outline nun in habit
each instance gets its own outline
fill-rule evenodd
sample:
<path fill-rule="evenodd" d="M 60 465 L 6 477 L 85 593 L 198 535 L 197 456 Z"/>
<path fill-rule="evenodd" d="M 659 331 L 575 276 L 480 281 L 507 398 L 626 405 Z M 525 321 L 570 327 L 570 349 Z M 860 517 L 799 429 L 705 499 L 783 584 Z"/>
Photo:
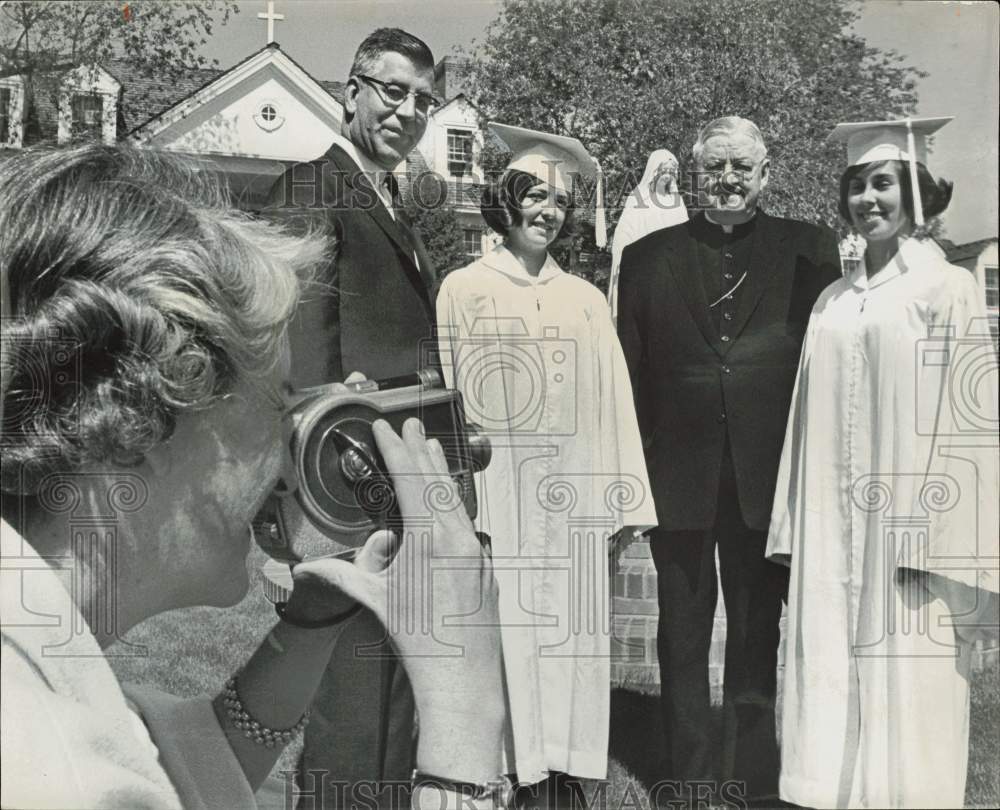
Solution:
<path fill-rule="evenodd" d="M 666 149 L 658 149 L 650 154 L 642 178 L 627 199 L 612 240 L 612 264 L 609 282 L 608 299 L 613 319 L 617 322 L 617 290 L 621 259 L 626 246 L 657 230 L 673 226 L 687 221 L 688 216 L 678 185 L 679 164 L 674 155 Z"/>
<path fill-rule="evenodd" d="M 478 478 L 481 529 L 491 535 L 495 576 L 499 586 L 501 628 L 509 706 L 507 765 L 523 786 L 561 775 L 595 779 L 606 777 L 609 724 L 610 632 L 609 545 L 617 538 L 630 538 L 656 524 L 626 363 L 604 297 L 591 283 L 563 271 L 547 250 L 563 232 L 572 213 L 572 180 L 574 173 L 597 174 L 596 163 L 576 139 L 496 124 L 490 126 L 515 154 L 499 182 L 485 189 L 482 208 L 487 223 L 504 237 L 503 243 L 477 261 L 446 276 L 436 300 L 441 354 L 447 384 L 463 393 L 468 417 L 485 429 L 494 446 L 491 464 Z"/>
<path fill-rule="evenodd" d="M 808 807 L 962 807 L 968 756 L 970 643 L 997 635 L 998 495 L 997 366 L 982 294 L 971 272 L 948 263 L 935 243 L 922 235 L 924 219 L 945 210 L 952 185 L 933 179 L 926 168 L 924 138 L 950 118 L 838 125 L 831 137 L 846 141 L 850 166 L 841 179 L 840 211 L 867 242 L 864 261 L 856 271 L 831 285 L 817 300 L 807 329 L 783 451 L 767 549 L 768 557 L 791 565 L 782 717 L 781 799 Z"/>

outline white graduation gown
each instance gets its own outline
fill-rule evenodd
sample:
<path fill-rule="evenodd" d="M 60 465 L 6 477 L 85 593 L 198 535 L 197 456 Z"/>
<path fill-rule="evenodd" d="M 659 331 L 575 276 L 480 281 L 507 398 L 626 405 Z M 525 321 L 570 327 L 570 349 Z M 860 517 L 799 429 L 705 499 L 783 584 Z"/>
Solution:
<path fill-rule="evenodd" d="M 492 462 L 477 482 L 481 529 L 491 534 L 500 605 L 513 751 L 507 757 L 522 783 L 538 782 L 554 769 L 587 778 L 604 778 L 607 765 L 610 665 L 610 608 L 607 537 L 623 526 L 652 527 L 656 522 L 626 364 L 603 296 L 592 284 L 564 272 L 550 256 L 536 278 L 531 278 L 502 244 L 478 261 L 445 277 L 437 301 L 441 354 L 447 382 L 463 393 L 468 418 L 482 426 L 493 441 Z"/>
<path fill-rule="evenodd" d="M 864 268 L 828 287 L 814 307 L 805 341 L 782 455 L 767 554 L 791 565 L 782 726 L 781 798 L 810 807 L 949 807 L 963 804 L 967 764 L 969 638 L 996 632 L 998 524 L 997 364 L 985 317 L 983 295 L 970 272 L 947 263 L 936 246 L 910 238 L 887 267 L 868 280 Z"/>

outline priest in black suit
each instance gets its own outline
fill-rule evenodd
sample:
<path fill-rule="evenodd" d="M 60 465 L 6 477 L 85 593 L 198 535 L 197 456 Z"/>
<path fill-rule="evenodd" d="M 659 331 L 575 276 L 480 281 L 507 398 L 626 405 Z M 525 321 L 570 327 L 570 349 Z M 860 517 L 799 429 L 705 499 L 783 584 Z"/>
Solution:
<path fill-rule="evenodd" d="M 803 336 L 812 306 L 821 291 L 841 275 L 834 233 L 822 227 L 767 215 L 756 205 L 770 173 L 766 147 L 758 128 L 749 120 L 725 116 L 703 128 L 692 151 L 701 211 L 687 223 L 655 232 L 625 249 L 621 265 L 618 329 L 630 371 L 659 525 L 649 536 L 658 578 L 659 608 L 658 649 L 669 780 L 679 780 L 687 798 L 698 798 L 696 781 L 714 777 L 708 665 L 717 594 L 716 551 L 727 615 L 721 777 L 738 783 L 724 788 L 723 799 L 738 793 L 754 803 L 777 799 L 778 757 L 774 712 L 781 604 L 787 589 L 787 569 L 765 560 L 764 553 L 780 456 Z"/>
<path fill-rule="evenodd" d="M 358 48 L 345 89 L 343 129 L 326 154 L 314 161 L 294 166 L 273 186 L 266 214 L 277 220 L 323 230 L 332 237 L 329 263 L 305 286 L 303 300 L 289 329 L 293 384 L 298 388 L 342 381 L 354 370 L 374 379 L 410 373 L 433 362 L 435 273 L 423 244 L 401 208 L 394 171 L 421 139 L 434 106 L 434 59 L 425 43 L 400 29 L 376 29 Z M 384 628 L 372 612 L 364 610 L 349 621 L 338 640 L 312 710 L 312 718 L 306 732 L 299 784 L 317 807 L 346 806 L 371 793 L 376 782 L 408 782 L 414 763 L 414 702 L 402 665 L 392 654 Z"/>

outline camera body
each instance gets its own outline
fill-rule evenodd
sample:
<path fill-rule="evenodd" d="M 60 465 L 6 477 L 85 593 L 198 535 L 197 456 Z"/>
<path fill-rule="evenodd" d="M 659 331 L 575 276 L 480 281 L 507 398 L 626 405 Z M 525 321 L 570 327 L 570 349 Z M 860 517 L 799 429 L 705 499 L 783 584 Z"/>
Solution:
<path fill-rule="evenodd" d="M 291 562 L 333 554 L 349 554 L 377 528 L 401 529 L 401 520 L 392 483 L 372 435 L 372 423 L 383 418 L 399 433 L 404 422 L 411 417 L 421 419 L 427 437 L 439 440 L 469 518 L 476 518 L 477 505 L 472 473 L 485 469 L 490 459 L 490 442 L 476 426 L 466 422 L 461 394 L 445 388 L 438 372 L 425 370 L 389 380 L 321 386 L 304 390 L 292 412 L 293 428 L 290 449 L 297 479 L 294 497 L 272 498 L 274 514 L 266 517 L 272 525 L 266 533 L 256 532 L 258 542 L 272 558 Z"/>

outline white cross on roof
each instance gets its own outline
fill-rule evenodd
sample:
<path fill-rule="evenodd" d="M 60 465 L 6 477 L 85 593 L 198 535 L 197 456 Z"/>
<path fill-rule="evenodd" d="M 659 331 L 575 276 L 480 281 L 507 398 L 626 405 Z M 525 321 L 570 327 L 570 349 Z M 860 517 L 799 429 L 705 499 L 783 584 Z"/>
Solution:
<path fill-rule="evenodd" d="M 274 42 L 274 21 L 283 21 L 286 17 L 282 14 L 276 14 L 274 10 L 274 0 L 268 0 L 266 13 L 257 13 L 257 18 L 267 20 L 267 44 Z"/>

